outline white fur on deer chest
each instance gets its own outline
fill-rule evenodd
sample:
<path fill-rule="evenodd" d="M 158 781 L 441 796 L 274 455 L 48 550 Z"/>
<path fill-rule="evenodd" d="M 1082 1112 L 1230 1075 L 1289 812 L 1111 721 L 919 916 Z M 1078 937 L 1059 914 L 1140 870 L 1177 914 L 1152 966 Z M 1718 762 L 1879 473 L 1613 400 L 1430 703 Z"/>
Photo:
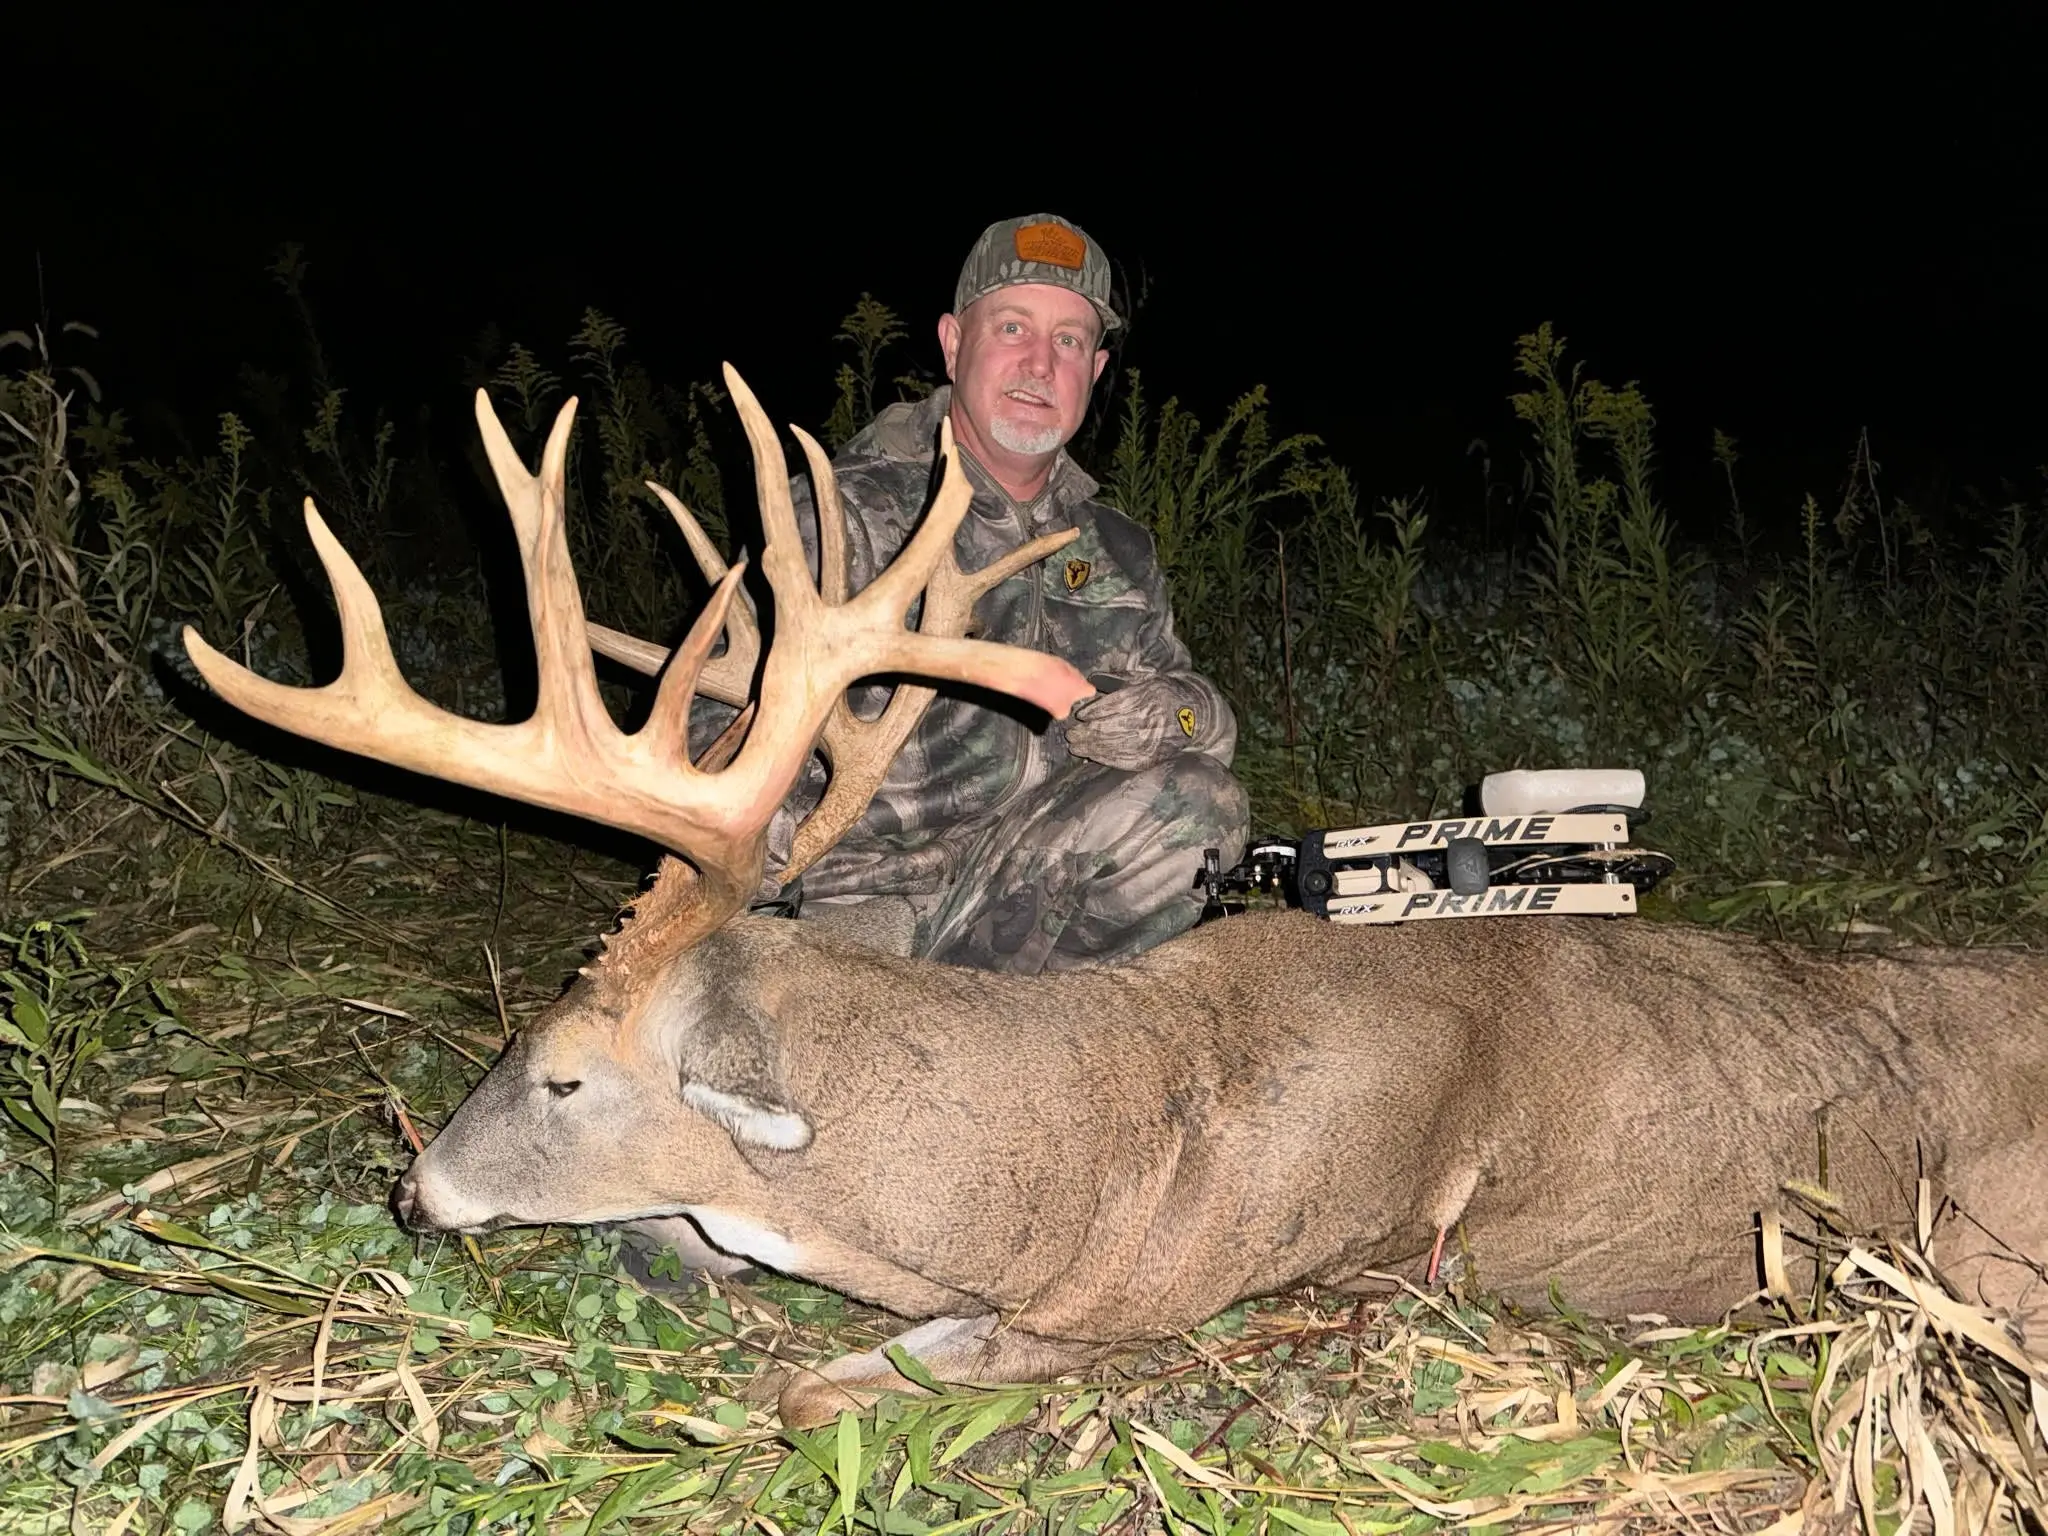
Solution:
<path fill-rule="evenodd" d="M 705 1206 L 684 1207 L 684 1213 L 693 1219 L 710 1242 L 725 1252 L 743 1257 L 787 1274 L 802 1275 L 805 1262 L 803 1249 L 787 1235 L 748 1217 Z"/>

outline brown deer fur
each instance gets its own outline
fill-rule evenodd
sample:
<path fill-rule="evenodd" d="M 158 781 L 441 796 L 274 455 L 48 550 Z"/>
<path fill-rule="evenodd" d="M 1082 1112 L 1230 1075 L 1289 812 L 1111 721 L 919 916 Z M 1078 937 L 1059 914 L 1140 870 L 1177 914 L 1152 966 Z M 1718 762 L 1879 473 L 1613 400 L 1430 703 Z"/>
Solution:
<path fill-rule="evenodd" d="M 1386 1270 L 1420 1278 L 1439 1229 L 1449 1226 L 1478 1285 L 1539 1307 L 1551 1289 L 1591 1312 L 1709 1321 L 1758 1290 L 1758 1212 L 1779 1205 L 1784 1180 L 1826 1181 L 1850 1228 L 1909 1227 L 1919 1177 L 1948 1199 L 1933 1252 L 1953 1285 L 2036 1330 L 2048 1325 L 2048 1287 L 2026 1257 L 2048 1256 L 2048 960 L 2009 952 L 1914 951 L 1897 957 L 1825 954 L 1638 919 L 1483 919 L 1361 929 L 1275 912 L 1214 921 L 1115 970 L 1011 978 L 882 955 L 782 919 L 740 918 L 626 988 L 589 976 L 527 1030 L 405 1177 L 400 1207 L 418 1228 L 629 1220 L 687 1215 L 729 1249 L 927 1324 L 902 1340 L 942 1379 L 1039 1379 L 1196 1325 L 1238 1300 L 1304 1285 L 1358 1288 Z M 795 1379 L 782 1396 L 785 1421 L 816 1424 L 849 1402 L 839 1388 L 909 1387 L 876 1351 Z"/>

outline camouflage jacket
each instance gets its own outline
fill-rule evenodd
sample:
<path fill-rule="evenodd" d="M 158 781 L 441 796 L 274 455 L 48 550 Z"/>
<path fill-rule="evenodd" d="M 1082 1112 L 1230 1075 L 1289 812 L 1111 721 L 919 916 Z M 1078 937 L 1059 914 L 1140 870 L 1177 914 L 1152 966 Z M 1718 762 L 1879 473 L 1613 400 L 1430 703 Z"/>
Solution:
<path fill-rule="evenodd" d="M 1148 530 L 1094 498 L 1099 485 L 1062 451 L 1044 491 L 1028 506 L 1019 504 L 964 450 L 961 461 L 976 493 L 955 539 L 960 569 L 972 572 L 1040 534 L 1077 526 L 1079 539 L 983 596 L 976 609 L 979 637 L 1063 655 L 1105 695 L 1144 685 L 1143 711 L 1156 713 L 1179 750 L 1208 753 L 1228 767 L 1236 745 L 1235 715 L 1218 688 L 1193 670 L 1189 652 L 1174 632 L 1167 585 Z M 993 816 L 1072 762 L 1062 721 L 1034 731 L 1028 706 L 965 698 L 943 688 L 892 765 L 861 822 L 803 875 L 806 895 L 935 892 L 954 882 L 965 846 Z M 933 460 L 951 389 L 943 387 L 923 401 L 891 405 L 840 450 L 833 464 L 846 514 L 851 591 L 861 591 L 908 540 L 936 489 Z M 763 899 L 776 894 L 795 825 L 823 793 L 825 771 L 816 757 L 772 828 Z M 814 575 L 817 567 L 816 523 L 808 477 L 793 482 L 797 518 Z M 865 718 L 881 709 L 889 689 L 856 689 L 852 707 Z"/>

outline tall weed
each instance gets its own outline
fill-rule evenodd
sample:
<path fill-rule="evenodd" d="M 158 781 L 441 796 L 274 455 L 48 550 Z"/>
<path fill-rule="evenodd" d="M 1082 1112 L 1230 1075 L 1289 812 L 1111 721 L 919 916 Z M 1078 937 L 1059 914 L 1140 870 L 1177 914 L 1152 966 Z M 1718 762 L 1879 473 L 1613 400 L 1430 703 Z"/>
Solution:
<path fill-rule="evenodd" d="M 1531 573 L 1546 644 L 1570 682 L 1592 703 L 1596 737 L 1648 714 L 1679 714 L 1689 707 L 1708 677 L 1713 659 L 1708 613 L 1696 580 L 1704 560 L 1675 550 L 1670 525 L 1652 490 L 1654 412 L 1634 382 L 1617 389 L 1585 376 L 1578 364 L 1560 378 L 1564 344 L 1547 323 L 1518 342 L 1516 370 L 1534 386 L 1509 397 L 1516 413 L 1535 433 L 1540 486 L 1538 556 Z M 1615 478 L 1591 472 L 1586 460 L 1589 444 L 1604 448 Z"/>

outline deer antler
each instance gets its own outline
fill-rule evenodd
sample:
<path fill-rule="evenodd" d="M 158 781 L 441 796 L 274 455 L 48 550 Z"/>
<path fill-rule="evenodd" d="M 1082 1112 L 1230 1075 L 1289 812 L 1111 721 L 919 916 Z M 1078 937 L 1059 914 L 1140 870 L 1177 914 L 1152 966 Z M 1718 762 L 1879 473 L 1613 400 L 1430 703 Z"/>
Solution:
<path fill-rule="evenodd" d="M 752 445 L 765 537 L 761 563 L 777 605 L 777 636 L 765 662 L 754 722 L 731 762 L 713 771 L 688 761 L 690 704 L 698 690 L 728 700 L 754 668 L 746 642 L 752 618 L 742 618 L 720 667 L 706 664 L 717 633 L 731 622 L 743 564 L 720 571 L 712 596 L 663 672 L 647 722 L 631 735 L 618 729 L 599 695 L 584 614 L 565 536 L 565 463 L 576 400 L 566 403 L 549 437 L 538 476 L 528 473 L 480 389 L 476 417 L 520 546 L 538 671 L 538 701 L 531 718 L 508 726 L 452 715 L 413 692 L 396 666 L 376 598 L 308 497 L 307 527 L 335 591 L 345 649 L 341 675 L 324 687 L 298 688 L 266 680 L 219 653 L 188 625 L 183 633 L 189 655 L 211 687 L 246 714 L 334 747 L 643 835 L 687 858 L 703 876 L 680 905 L 673 894 L 658 904 L 669 918 L 688 910 L 690 935 L 707 931 L 744 906 L 760 879 L 767 826 L 854 681 L 889 672 L 966 682 L 1021 697 L 1059 718 L 1093 690 L 1073 667 L 1056 658 L 1015 647 L 905 629 L 907 609 L 949 552 L 968 495 L 943 496 L 898 558 L 856 597 L 844 597 L 843 561 L 829 601 L 811 583 L 799 540 L 780 444 L 753 394 L 728 364 L 724 374 Z M 679 503 L 665 496 L 702 561 L 711 548 Z M 958 478 L 949 427 L 940 439 L 950 477 Z M 798 429 L 814 465 L 822 451 Z"/>
<path fill-rule="evenodd" d="M 751 701 L 753 676 L 760 654 L 761 636 L 751 597 L 742 589 L 726 617 L 727 651 L 704 664 L 696 691 L 720 702 L 740 708 Z M 650 676 L 658 674 L 671 653 L 665 647 L 586 620 L 589 643 L 599 653 Z M 669 490 L 650 481 L 645 483 L 672 513 L 698 566 L 715 590 L 730 568 L 687 508 Z M 842 588 L 825 592 L 828 602 L 843 602 L 845 594 Z"/>
<path fill-rule="evenodd" d="M 832 772 L 825 794 L 799 828 L 782 879 L 792 881 L 854 826 L 937 691 L 927 685 L 899 683 L 880 715 L 868 722 L 857 717 L 843 693 L 834 701 L 817 743 Z M 962 637 L 971 622 L 975 603 L 999 584 L 1078 538 L 1078 529 L 1066 529 L 1036 539 L 970 575 L 961 571 L 948 541 L 927 577 L 919 634 Z M 826 604 L 844 603 L 848 592 L 843 507 L 830 461 L 810 435 L 797 431 L 809 462 L 820 531 L 820 588 Z M 657 675 L 671 654 L 666 648 L 592 623 L 587 626 L 594 649 L 647 675 Z M 947 437 L 941 441 L 946 465 L 930 518 L 956 529 L 973 495 Z M 665 487 L 648 484 L 676 518 L 707 580 L 717 583 L 727 568 L 686 508 Z M 748 675 L 758 654 L 759 632 L 750 613 L 734 612 L 728 619 L 731 644 L 721 663 L 740 655 Z M 744 681 L 733 697 L 702 683 L 699 691 L 735 706 L 747 701 Z"/>

